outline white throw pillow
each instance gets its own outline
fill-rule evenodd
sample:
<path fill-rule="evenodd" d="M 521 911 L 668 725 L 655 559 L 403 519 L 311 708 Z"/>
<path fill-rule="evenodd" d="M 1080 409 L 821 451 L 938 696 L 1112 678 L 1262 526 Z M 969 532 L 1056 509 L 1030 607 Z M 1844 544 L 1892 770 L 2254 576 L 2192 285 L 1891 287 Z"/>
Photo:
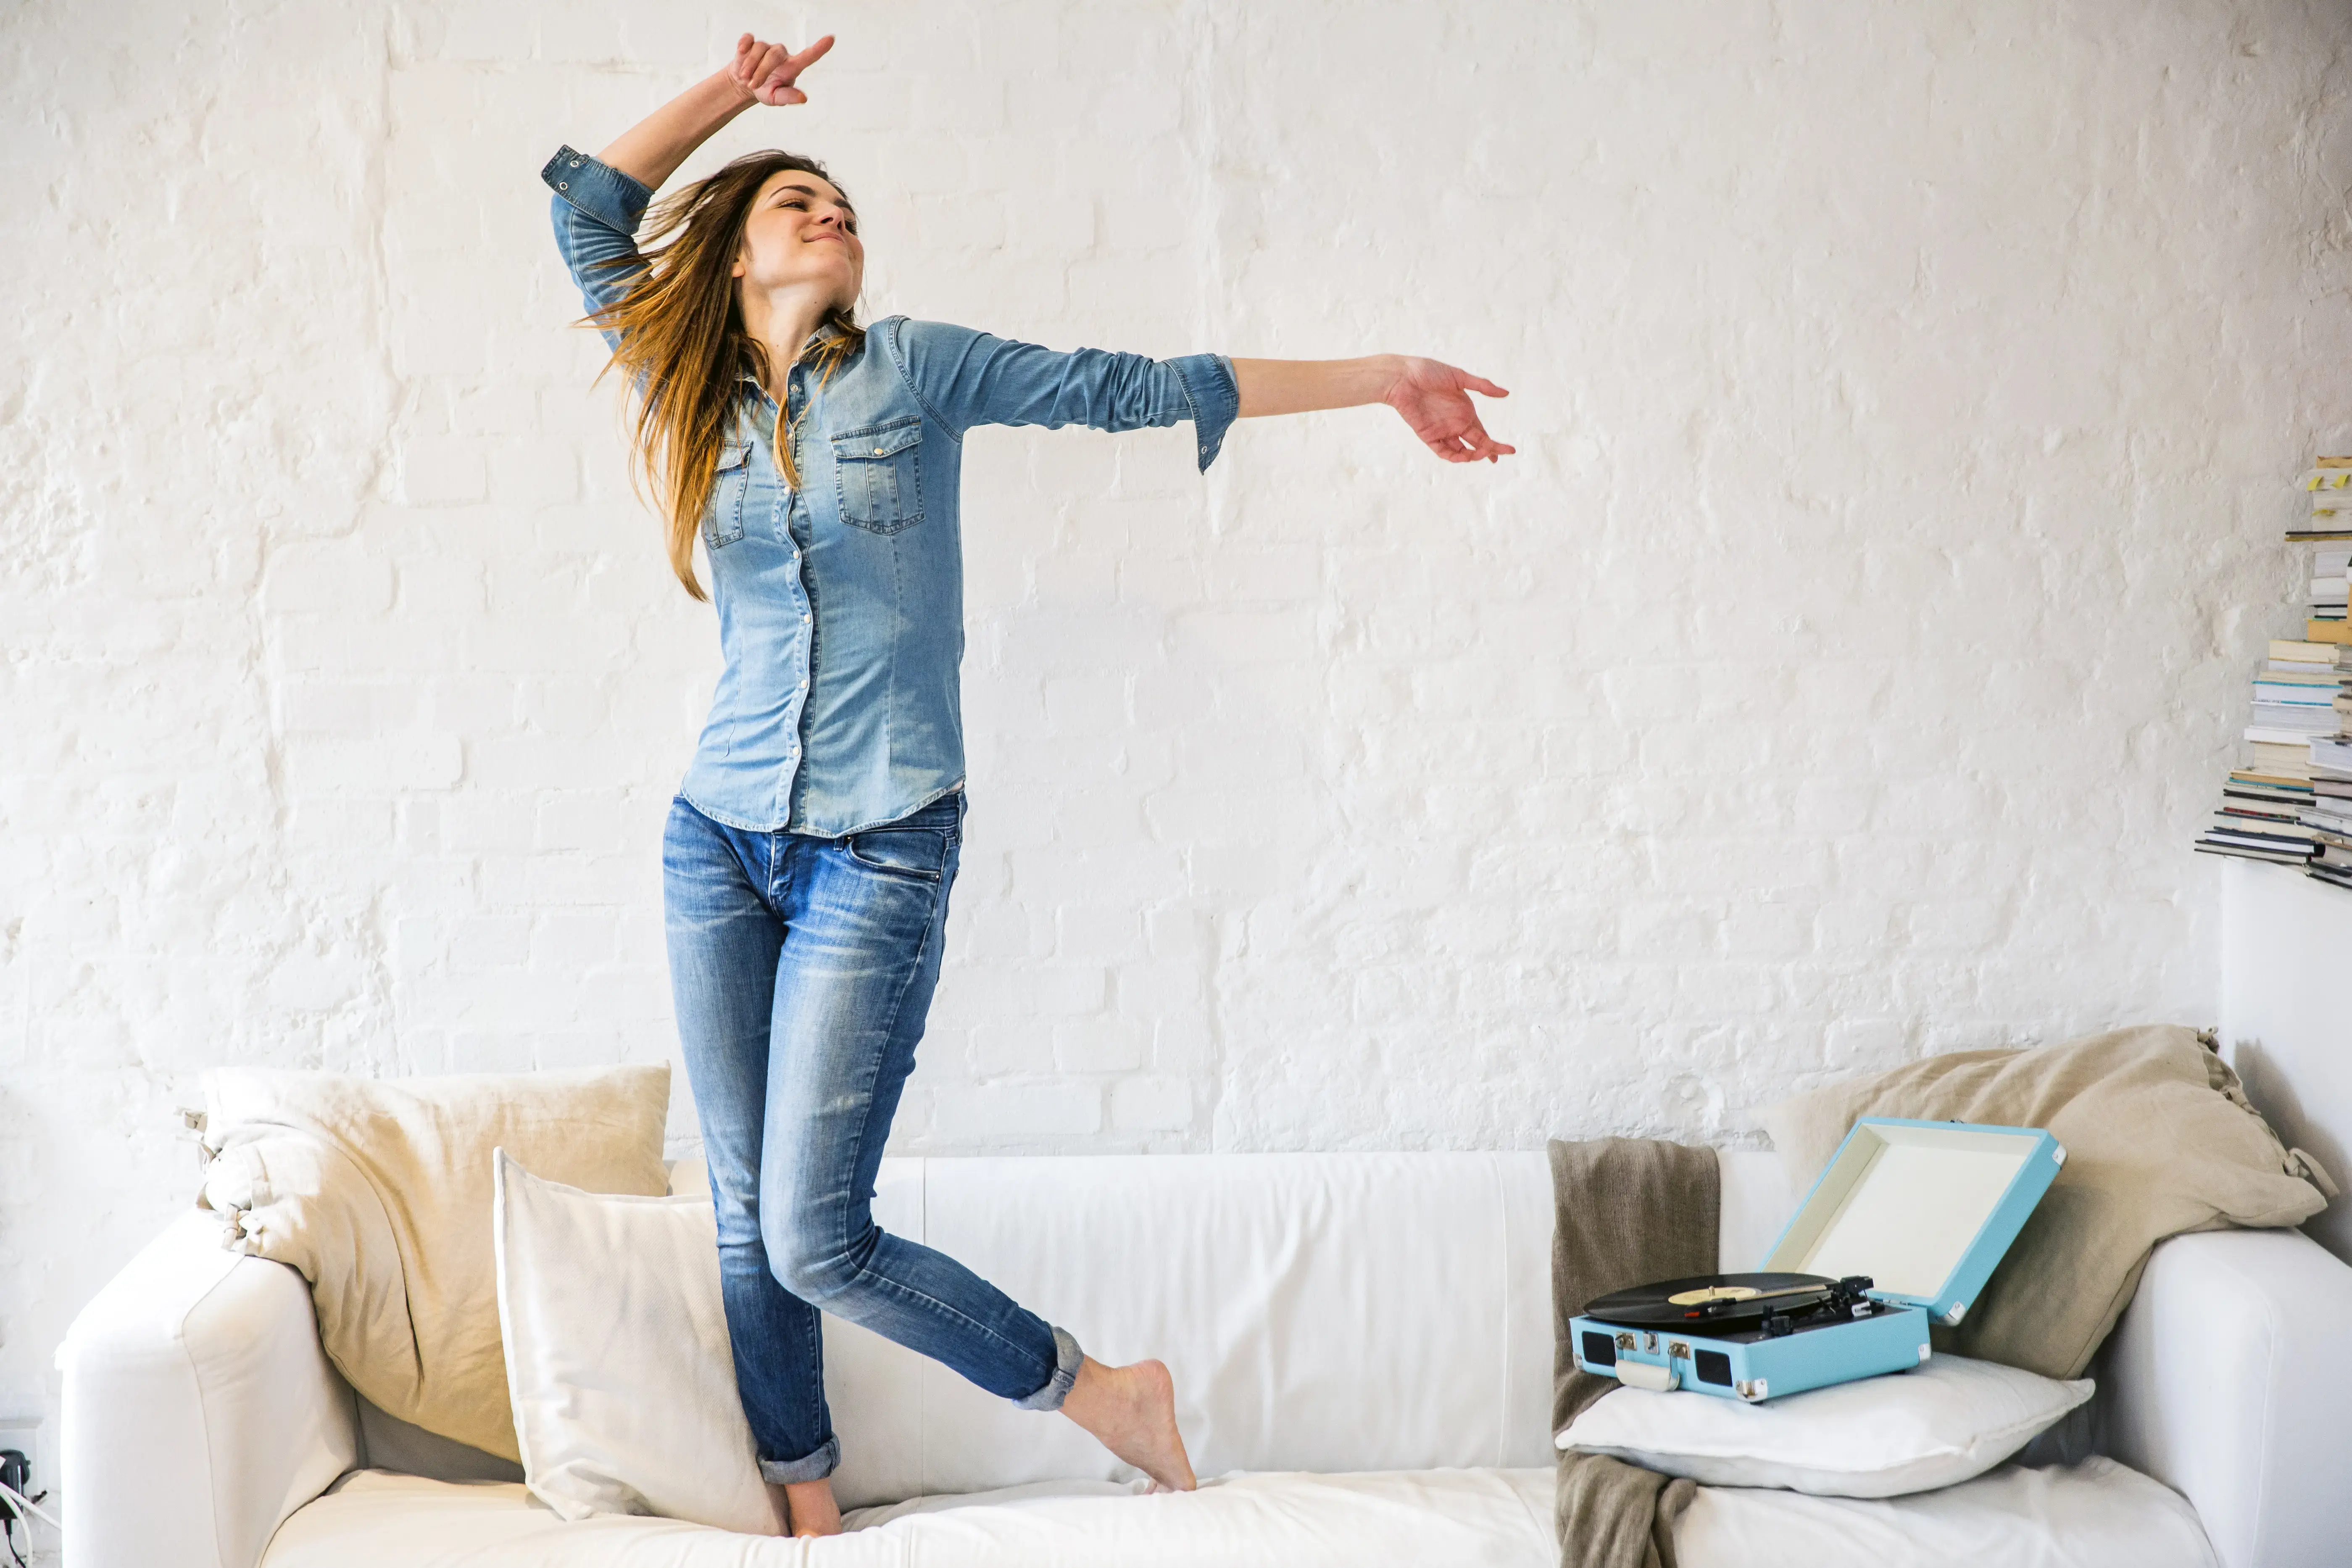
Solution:
<path fill-rule="evenodd" d="M 1661 1393 L 1622 1387 L 1601 1397 L 1554 1439 L 1556 1447 L 1613 1456 L 1662 1473 L 1717 1486 L 1777 1488 L 1825 1496 L 1879 1499 L 1947 1487 L 1987 1472 L 2094 1394 L 2091 1379 L 2063 1382 L 1998 1363 L 1938 1353 L 1917 1369 L 1805 1392 L 1755 1405 L 1685 1391 Z"/>
<path fill-rule="evenodd" d="M 777 1534 L 781 1525 L 740 1400 L 720 1291 L 713 1210 L 709 1196 L 660 1197 L 602 1195 L 533 1176 L 500 1148 L 494 1154 L 494 1224 L 498 1305 L 515 1428 L 528 1489 L 563 1519 L 604 1514 L 651 1514 L 748 1533 Z"/>

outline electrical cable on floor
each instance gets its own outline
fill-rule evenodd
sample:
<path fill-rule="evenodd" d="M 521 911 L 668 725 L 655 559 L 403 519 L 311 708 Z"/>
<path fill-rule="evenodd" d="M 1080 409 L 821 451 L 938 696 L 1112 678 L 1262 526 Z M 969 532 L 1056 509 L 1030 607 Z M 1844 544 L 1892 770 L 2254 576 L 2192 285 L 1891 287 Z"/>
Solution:
<path fill-rule="evenodd" d="M 61 1524 L 58 1519 L 5 1483 L 0 1483 L 0 1499 L 5 1499 L 25 1513 L 38 1519 L 61 1531 Z M 45 1499 L 48 1494 L 45 1491 L 42 1495 Z"/>

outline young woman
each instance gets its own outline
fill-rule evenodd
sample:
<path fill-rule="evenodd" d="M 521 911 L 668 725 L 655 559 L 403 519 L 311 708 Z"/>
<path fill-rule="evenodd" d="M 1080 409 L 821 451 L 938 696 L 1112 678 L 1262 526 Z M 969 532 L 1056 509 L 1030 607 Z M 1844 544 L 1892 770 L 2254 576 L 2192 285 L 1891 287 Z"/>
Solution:
<path fill-rule="evenodd" d="M 692 558 L 698 535 L 713 582 L 724 665 L 707 726 L 669 816 L 664 847 L 666 922 L 675 1005 L 716 1204 L 723 1295 L 740 1386 L 764 1477 L 781 1488 L 794 1534 L 840 1529 L 828 1478 L 840 1457 L 823 1391 L 819 1308 L 860 1323 L 1031 1409 L 1061 1411 L 1164 1489 L 1193 1486 L 1166 1368 L 1155 1360 L 1111 1368 L 1083 1355 L 1076 1341 L 943 1255 L 881 1231 L 869 1215 L 877 1168 L 934 991 L 964 821 L 959 469 L 964 432 L 984 423 L 1128 429 L 1191 420 L 1203 471 L 1234 418 L 1386 402 L 1439 456 L 1459 463 L 1511 454 L 1483 430 L 1465 389 L 1501 397 L 1503 389 L 1438 362 L 1390 355 L 1324 363 L 1056 352 L 957 326 L 896 317 L 858 324 L 864 253 L 851 201 L 814 160 L 777 152 L 747 154 L 653 206 L 648 237 L 669 242 L 641 253 L 633 239 L 655 191 L 709 136 L 748 107 L 806 102 L 795 80 L 832 46 L 830 36 L 797 53 L 743 36 L 730 62 L 592 157 L 564 146 L 544 167 L 559 247 L 638 403 L 635 460 L 660 480 L 671 565 L 689 594 L 703 597 Z"/>

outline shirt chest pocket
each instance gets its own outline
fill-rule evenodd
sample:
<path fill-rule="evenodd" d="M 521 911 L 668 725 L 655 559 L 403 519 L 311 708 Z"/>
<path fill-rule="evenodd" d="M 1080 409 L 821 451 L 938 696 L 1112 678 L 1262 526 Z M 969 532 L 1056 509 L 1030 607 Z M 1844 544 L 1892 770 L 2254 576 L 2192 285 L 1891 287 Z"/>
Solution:
<path fill-rule="evenodd" d="M 919 414 L 869 429 L 835 436 L 831 442 L 837 479 L 841 516 L 845 522 L 876 533 L 892 534 L 920 521 L 923 515 L 920 485 L 921 426 Z"/>
<path fill-rule="evenodd" d="M 727 442 L 721 445 L 711 499 L 705 514 L 703 529 L 706 545 L 713 551 L 741 539 L 744 533 L 743 518 L 750 470 L 747 459 L 751 448 L 748 443 Z"/>

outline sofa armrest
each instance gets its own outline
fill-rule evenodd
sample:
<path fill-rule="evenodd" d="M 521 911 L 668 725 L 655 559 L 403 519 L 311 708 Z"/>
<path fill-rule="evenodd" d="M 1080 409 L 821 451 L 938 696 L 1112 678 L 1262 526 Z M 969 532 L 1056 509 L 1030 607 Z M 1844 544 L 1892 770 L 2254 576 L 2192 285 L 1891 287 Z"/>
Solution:
<path fill-rule="evenodd" d="M 2352 1270 L 2296 1230 L 2222 1230 L 2176 1237 L 2157 1247 L 2105 1355 L 2110 1399 L 2105 1445 L 2114 1457 L 2175 1489 L 2194 1505 L 2224 1568 L 2294 1568 L 2343 1562 L 2342 1498 L 2352 1494 L 2352 1448 L 2343 1438 L 2343 1413 L 2352 1406 L 2352 1359 L 2345 1355 L 2340 1336 L 2352 1317 Z"/>
<path fill-rule="evenodd" d="M 358 1447 L 353 1395 L 320 1350 L 310 1288 L 293 1268 L 224 1250 L 219 1216 L 193 1209 L 151 1242 L 79 1312 L 57 1354 L 63 1378 L 59 1490 L 67 1568 L 254 1568 L 279 1522 L 357 1462 Z"/>

